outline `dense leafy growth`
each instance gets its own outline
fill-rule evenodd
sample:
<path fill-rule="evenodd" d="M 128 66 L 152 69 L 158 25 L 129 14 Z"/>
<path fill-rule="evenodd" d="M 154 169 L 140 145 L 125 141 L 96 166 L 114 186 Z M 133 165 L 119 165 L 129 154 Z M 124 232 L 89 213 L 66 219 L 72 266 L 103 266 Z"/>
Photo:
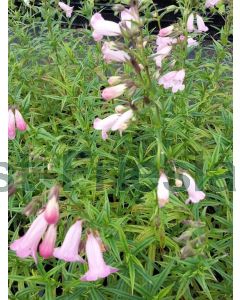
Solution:
<path fill-rule="evenodd" d="M 108 85 L 107 80 L 117 69 L 116 65 L 105 63 L 102 57 L 100 44 L 93 42 L 90 28 L 70 29 L 74 16 L 81 14 L 90 20 L 95 4 L 87 0 L 81 11 L 75 11 L 72 19 L 66 19 L 54 1 L 42 1 L 42 5 L 27 7 L 23 5 L 18 9 L 10 2 L 9 34 L 9 104 L 19 108 L 28 124 L 28 129 L 25 133 L 17 132 L 17 137 L 9 143 L 9 164 L 10 184 L 14 184 L 17 190 L 9 201 L 9 237 L 10 243 L 25 232 L 35 216 L 28 218 L 22 215 L 22 210 L 33 199 L 38 208 L 46 203 L 48 190 L 55 184 L 61 185 L 60 198 L 61 219 L 58 225 L 57 244 L 61 243 L 70 225 L 78 218 L 84 220 L 83 240 L 86 236 L 86 229 L 91 228 L 99 231 L 107 250 L 104 254 L 105 262 L 121 270 L 105 279 L 94 282 L 82 282 L 78 279 L 86 272 L 86 264 L 68 263 L 52 258 L 44 261 L 40 256 L 36 266 L 31 257 L 21 261 L 13 251 L 9 251 L 9 299 L 59 299 L 70 300 L 91 299 L 204 300 L 229 300 L 232 296 L 232 213 L 231 192 L 233 188 L 231 157 L 232 152 L 231 73 L 231 45 L 228 41 L 231 28 L 231 7 L 226 7 L 227 13 L 221 12 L 226 19 L 225 26 L 219 30 L 218 36 L 206 40 L 193 50 L 179 48 L 174 54 L 177 63 L 186 69 L 185 90 L 176 94 L 162 88 L 153 77 L 154 92 L 151 102 L 138 107 L 136 118 L 120 137 L 119 132 L 111 133 L 108 140 L 102 141 L 100 132 L 93 129 L 93 120 L 99 116 L 106 116 L 114 112 L 115 102 L 103 103 L 100 90 Z M 174 167 L 186 170 L 193 174 L 199 186 L 206 194 L 206 199 L 195 205 L 186 205 L 187 191 L 175 187 Z M 162 210 L 157 205 L 156 187 L 161 168 L 167 171 L 171 188 L 170 202 Z M 151 16 L 151 1 L 145 1 L 145 16 Z M 189 1 L 179 1 L 180 12 L 189 6 Z M 145 36 L 152 37 L 146 25 L 143 30 Z M 133 76 L 130 69 L 126 65 L 125 72 Z M 140 99 L 141 95 L 135 95 L 136 102 Z"/>

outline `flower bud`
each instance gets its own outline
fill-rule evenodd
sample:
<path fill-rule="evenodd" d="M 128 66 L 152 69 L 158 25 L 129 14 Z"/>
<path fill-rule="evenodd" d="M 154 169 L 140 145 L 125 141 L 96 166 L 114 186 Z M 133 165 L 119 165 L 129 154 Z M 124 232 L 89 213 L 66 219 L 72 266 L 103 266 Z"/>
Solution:
<path fill-rule="evenodd" d="M 115 112 L 118 113 L 122 113 L 127 109 L 122 105 L 117 105 L 115 108 Z"/>
<path fill-rule="evenodd" d="M 53 186 L 55 187 L 52 187 L 49 194 L 49 198 L 44 214 L 45 219 L 48 223 L 49 224 L 55 224 L 58 222 L 59 216 L 59 206 L 58 202 L 59 192 L 59 187 L 57 186 Z"/>
<path fill-rule="evenodd" d="M 112 76 L 108 79 L 108 83 L 111 85 L 116 85 L 120 83 L 122 78 L 120 77 L 122 76 Z"/>
<path fill-rule="evenodd" d="M 175 183 L 176 187 L 182 187 L 183 182 L 181 182 L 183 181 L 179 179 L 175 179 Z"/>

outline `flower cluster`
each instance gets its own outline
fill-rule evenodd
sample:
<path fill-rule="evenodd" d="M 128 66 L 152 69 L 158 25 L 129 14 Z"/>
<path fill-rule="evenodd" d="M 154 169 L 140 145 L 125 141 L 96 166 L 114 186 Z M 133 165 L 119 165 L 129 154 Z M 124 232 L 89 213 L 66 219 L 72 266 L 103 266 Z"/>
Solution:
<path fill-rule="evenodd" d="M 85 263 L 84 259 L 79 256 L 79 251 L 82 233 L 82 225 L 83 221 L 77 220 L 69 229 L 62 244 L 62 246 L 55 248 L 57 233 L 56 225 L 59 220 L 59 206 L 58 202 L 59 190 L 59 186 L 55 186 L 50 190 L 48 204 L 39 213 L 39 214 L 23 237 L 16 240 L 10 245 L 10 249 L 15 251 L 18 257 L 25 258 L 31 255 L 34 259 L 35 263 L 37 263 L 37 251 L 39 248 L 39 254 L 45 259 L 52 257 L 63 260 L 66 262 L 74 262 Z M 86 249 L 86 253 L 89 269 L 81 278 L 82 281 L 94 281 L 106 277 L 112 273 L 116 272 L 119 270 L 106 264 L 103 258 L 102 247 L 102 242 L 98 232 L 94 232 L 90 230 L 87 234 Z"/>
<path fill-rule="evenodd" d="M 153 80 L 150 71 L 151 60 L 155 61 L 159 73 L 158 84 L 165 89 L 170 89 L 174 93 L 184 90 L 185 86 L 184 82 L 185 74 L 185 69 L 170 70 L 166 74 L 161 74 L 163 69 L 162 63 L 167 57 L 171 57 L 171 53 L 174 46 L 183 42 L 187 41 L 187 47 L 197 46 L 198 42 L 191 35 L 186 37 L 183 33 L 185 31 L 179 27 L 179 25 L 174 24 L 164 28 L 161 28 L 157 36 L 156 43 L 157 48 L 155 53 L 150 55 L 145 49 L 146 45 L 148 41 L 144 39 L 141 33 L 141 28 L 143 24 L 143 20 L 140 16 L 139 9 L 139 5 L 136 3 L 129 8 L 120 7 L 120 19 L 119 23 L 111 21 L 105 20 L 100 13 L 96 13 L 91 17 L 90 24 L 93 30 L 92 35 L 95 41 L 100 42 L 106 37 L 115 39 L 104 41 L 101 48 L 103 57 L 106 63 L 128 64 L 136 74 L 131 79 L 125 74 L 110 77 L 108 81 L 110 87 L 104 88 L 101 95 L 104 100 L 108 101 L 123 97 L 122 101 L 124 102 L 126 106 L 131 106 L 134 102 L 134 107 L 136 108 L 135 102 L 129 99 L 140 90 L 144 91 L 143 99 L 147 97 Z M 94 120 L 94 128 L 98 130 L 102 130 L 102 139 L 107 139 L 106 131 L 112 130 L 113 123 L 118 119 L 119 114 L 114 114 L 102 120 L 98 118 Z M 196 16 L 197 29 L 195 29 L 194 22 L 194 13 L 189 16 L 186 26 L 187 32 L 196 34 L 205 32 L 209 29 L 205 25 L 202 17 L 198 13 Z M 169 67 L 174 67 L 175 63 L 173 60 Z M 123 130 L 119 130 L 121 134 Z"/>

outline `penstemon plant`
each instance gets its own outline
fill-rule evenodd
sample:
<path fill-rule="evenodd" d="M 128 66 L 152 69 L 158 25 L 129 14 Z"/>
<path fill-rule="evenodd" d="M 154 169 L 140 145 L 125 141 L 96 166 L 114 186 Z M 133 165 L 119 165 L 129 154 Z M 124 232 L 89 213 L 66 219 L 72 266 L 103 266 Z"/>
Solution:
<path fill-rule="evenodd" d="M 11 294 L 19 298 L 29 297 L 53 299 L 155 299 L 229 299 L 231 286 L 227 273 L 229 269 L 229 261 L 226 256 L 230 251 L 228 232 L 230 225 L 231 209 L 229 192 L 220 188 L 228 187 L 231 177 L 226 166 L 225 153 L 229 153 L 230 118 L 229 97 L 224 88 L 230 86 L 227 73 L 228 56 L 223 49 L 228 47 L 228 37 L 231 32 L 231 11 L 231 5 L 224 5 L 224 1 L 177 1 L 177 5 L 158 10 L 153 1 L 123 1 L 111 7 L 120 22 L 105 20 L 102 12 L 94 12 L 94 1 L 86 1 L 78 12 L 69 1 L 63 2 L 43 0 L 40 7 L 34 6 L 34 1 L 24 1 L 26 12 L 24 19 L 26 29 L 19 27 L 20 21 L 14 23 L 20 44 L 19 53 L 9 54 L 12 62 L 9 116 L 9 134 L 11 154 L 10 172 L 15 180 L 11 187 L 11 203 L 10 212 L 14 214 L 10 224 L 12 234 L 10 248 L 20 258 L 33 257 L 35 266 L 30 258 L 19 262 L 11 251 L 10 261 L 12 272 L 10 278 Z M 226 8 L 227 18 L 220 34 L 220 42 L 214 41 L 214 51 L 217 57 L 206 58 L 208 50 L 213 52 L 207 39 L 209 14 L 224 13 Z M 20 160 L 20 150 L 22 157 L 27 156 L 41 170 L 47 169 L 48 177 L 38 180 L 34 172 L 23 178 L 15 171 L 27 166 Z M 76 15 L 88 17 L 91 30 L 69 31 Z M 164 15 L 172 12 L 181 16 L 175 23 L 165 27 L 161 26 Z M 23 213 L 33 221 L 28 229 L 19 232 L 19 223 L 24 224 L 19 206 L 25 206 Z M 35 54 L 26 59 L 24 42 L 42 50 L 29 49 Z M 29 31 L 40 32 L 39 41 L 35 36 L 31 42 Z M 211 184 L 211 180 L 226 173 L 227 179 L 216 178 L 216 186 Z M 47 202 L 43 204 L 44 190 L 50 190 Z M 213 207 L 218 214 L 210 215 L 208 207 Z M 156 26 L 154 34 L 150 29 L 153 21 Z M 29 286 L 25 293 L 21 289 L 25 283 Z M 225 285 L 224 292 L 220 281 L 221 276 Z M 20 181 L 24 191 L 18 191 Z M 17 13 L 12 20 L 21 19 Z M 60 26 L 64 19 L 65 29 Z"/>

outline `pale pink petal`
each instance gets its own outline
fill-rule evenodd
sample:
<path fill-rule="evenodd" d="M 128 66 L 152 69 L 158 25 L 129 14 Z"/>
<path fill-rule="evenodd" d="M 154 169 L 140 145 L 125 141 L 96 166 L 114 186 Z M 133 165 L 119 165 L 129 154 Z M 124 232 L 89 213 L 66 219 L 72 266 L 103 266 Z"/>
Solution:
<path fill-rule="evenodd" d="M 189 198 L 186 201 L 187 204 L 191 202 L 193 203 L 197 203 L 205 198 L 205 193 L 199 190 L 195 182 L 195 181 L 188 173 L 184 172 L 183 173 L 183 179 L 184 185 L 186 188 L 187 189 Z"/>
<path fill-rule="evenodd" d="M 25 257 L 32 256 L 34 259 L 36 263 L 37 261 L 37 256 L 36 254 L 39 243 L 48 225 L 46 221 L 45 220 L 43 212 L 42 214 L 41 214 L 37 217 L 31 225 L 29 229 L 24 236 L 15 241 L 10 245 L 10 249 L 16 251 L 16 255 L 22 258 L 27 258 Z"/>
<path fill-rule="evenodd" d="M 98 130 L 102 130 L 102 136 L 103 140 L 106 140 L 108 137 L 107 133 L 111 128 L 115 122 L 116 122 L 120 115 L 121 114 L 116 113 L 109 116 L 104 119 L 96 118 L 94 121 L 94 126 L 93 124 L 94 129 Z"/>
<path fill-rule="evenodd" d="M 194 22 L 194 17 L 193 13 L 191 13 L 188 18 L 187 23 L 187 28 L 188 32 L 192 32 L 195 31 Z"/>
<path fill-rule="evenodd" d="M 48 224 L 55 224 L 58 222 L 59 218 L 59 203 L 58 205 L 59 188 L 56 186 L 54 186 L 50 191 L 49 196 L 49 200 L 48 200 L 44 214 L 44 216 Z"/>
<path fill-rule="evenodd" d="M 208 28 L 205 24 L 202 17 L 198 15 L 196 16 L 197 20 L 197 24 L 198 32 L 204 32 L 208 31 Z"/>
<path fill-rule="evenodd" d="M 113 125 L 111 128 L 112 131 L 120 130 L 123 131 L 123 125 L 124 125 L 130 121 L 132 119 L 133 115 L 133 109 L 132 111 L 131 109 L 127 111 L 122 114 Z"/>
<path fill-rule="evenodd" d="M 13 139 L 15 138 L 16 134 L 15 121 L 15 117 L 13 112 L 10 108 L 8 111 L 8 139 L 12 140 Z"/>
<path fill-rule="evenodd" d="M 129 55 L 124 51 L 120 50 L 117 50 L 115 44 L 112 42 L 104 42 L 103 46 L 102 47 L 102 52 L 104 60 L 109 63 L 112 62 L 124 62 L 131 59 L 130 58 Z"/>
<path fill-rule="evenodd" d="M 103 37 L 103 35 L 96 33 L 98 32 L 93 31 L 92 35 L 95 41 L 101 41 Z"/>
<path fill-rule="evenodd" d="M 169 26 L 161 29 L 160 30 L 158 35 L 161 37 L 165 37 L 169 35 L 173 32 L 174 26 L 172 25 Z"/>
<path fill-rule="evenodd" d="M 188 47 L 193 47 L 198 46 L 198 42 L 194 39 L 190 37 L 190 38 L 187 39 Z"/>
<path fill-rule="evenodd" d="M 113 273 L 118 271 L 118 269 L 112 267 L 107 265 L 106 264 L 103 258 L 103 254 L 101 250 L 101 248 L 97 239 L 92 233 L 90 233 L 87 238 L 86 247 L 86 252 L 88 263 L 89 270 L 85 273 L 85 275 L 81 277 L 81 281 L 94 281 L 99 279 L 104 278 Z"/>
<path fill-rule="evenodd" d="M 105 88 L 102 92 L 102 97 L 103 99 L 108 101 L 112 99 L 116 98 L 122 95 L 126 89 L 127 87 L 127 85 L 125 84 L 118 84 L 118 85 L 110 87 Z"/>
<path fill-rule="evenodd" d="M 181 91 L 185 88 L 185 84 L 184 86 L 183 82 L 185 75 L 185 70 L 181 69 L 183 70 L 176 71 L 172 71 L 164 75 L 159 79 L 158 83 L 164 87 L 165 89 L 172 88 L 172 92 L 175 93 L 179 90 Z"/>
<path fill-rule="evenodd" d="M 90 23 L 91 25 L 94 30 L 94 38 L 97 38 L 97 40 L 100 40 L 100 37 L 107 36 L 117 36 L 121 34 L 121 32 L 119 24 L 116 23 L 111 21 L 107 21 L 102 17 L 100 13 L 97 13 L 93 15 L 90 21 Z"/>
<path fill-rule="evenodd" d="M 70 227 L 67 233 L 63 242 L 62 246 L 54 249 L 53 255 L 57 258 L 63 260 L 67 262 L 72 262 L 77 261 L 83 263 L 84 261 L 79 255 L 79 247 L 81 238 L 82 230 L 82 221 L 78 220 Z"/>
<path fill-rule="evenodd" d="M 53 253 L 56 240 L 56 226 L 54 225 L 50 225 L 48 228 L 43 240 L 40 245 L 39 247 L 39 251 L 40 255 L 46 259 L 53 256 Z"/>
<path fill-rule="evenodd" d="M 15 109 L 15 115 L 16 125 L 17 129 L 21 131 L 25 131 L 27 129 L 27 125 L 25 121 L 24 120 L 24 119 L 19 111 L 20 110 Z"/>
<path fill-rule="evenodd" d="M 121 23 L 125 23 L 130 30 L 134 22 L 139 23 L 140 20 L 138 12 L 136 8 L 135 7 L 131 7 L 128 9 L 124 9 L 121 13 Z"/>
<path fill-rule="evenodd" d="M 208 8 L 212 8 L 220 2 L 222 0 L 206 0 L 205 7 Z"/>
<path fill-rule="evenodd" d="M 71 7 L 68 5 L 62 2 L 59 2 L 58 4 L 63 11 L 65 12 L 67 17 L 70 18 L 72 14 L 73 10 L 73 7 Z"/>
<path fill-rule="evenodd" d="M 157 190 L 158 203 L 160 208 L 164 207 L 169 201 L 169 186 L 168 179 L 165 173 L 161 172 L 158 183 Z"/>
<path fill-rule="evenodd" d="M 172 46 L 165 46 L 164 48 L 158 49 L 157 48 L 157 52 L 154 56 L 154 59 L 156 63 L 157 66 L 160 67 L 162 66 L 162 60 L 168 56 L 171 52 L 172 48 Z"/>

